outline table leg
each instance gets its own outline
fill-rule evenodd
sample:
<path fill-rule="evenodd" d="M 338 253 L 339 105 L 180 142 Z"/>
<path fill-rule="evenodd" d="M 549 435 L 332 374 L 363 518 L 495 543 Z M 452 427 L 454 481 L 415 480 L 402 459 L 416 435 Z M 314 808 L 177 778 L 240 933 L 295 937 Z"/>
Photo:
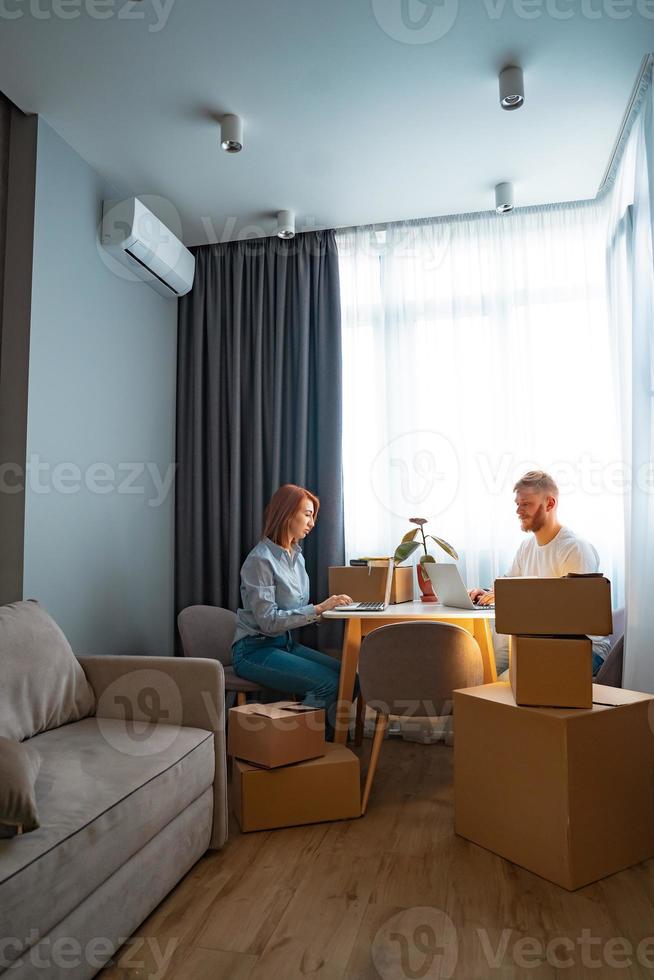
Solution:
<path fill-rule="evenodd" d="M 497 676 L 491 625 L 488 619 L 477 618 L 473 620 L 474 626 L 474 636 L 478 643 L 481 651 L 483 667 L 483 683 L 493 683 L 497 681 Z"/>
<path fill-rule="evenodd" d="M 361 643 L 361 619 L 352 617 L 346 621 L 341 663 L 335 728 L 334 743 L 346 744 L 350 720 L 353 691 Z"/>

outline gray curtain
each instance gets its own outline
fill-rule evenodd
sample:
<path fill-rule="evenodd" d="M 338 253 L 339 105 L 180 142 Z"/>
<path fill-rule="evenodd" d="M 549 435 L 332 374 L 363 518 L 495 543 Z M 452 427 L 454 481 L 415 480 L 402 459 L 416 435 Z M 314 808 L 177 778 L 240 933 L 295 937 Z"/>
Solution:
<path fill-rule="evenodd" d="M 276 488 L 287 481 L 308 487 L 321 498 L 318 524 L 303 545 L 314 601 L 327 597 L 327 566 L 344 562 L 341 439 L 341 369 L 340 298 L 337 251 L 333 231 L 303 233 L 288 241 L 273 238 L 197 247 L 194 289 L 180 301 L 178 339 L 176 525 L 176 610 L 201 602 L 236 609 L 239 603 L 239 570 L 245 556 L 260 537 L 264 505 Z M 324 628 L 304 633 L 302 639 L 324 648 L 337 642 L 338 632 Z"/>
<path fill-rule="evenodd" d="M 11 464 L 7 481 L 13 484 L 10 493 L 0 492 L 0 604 L 22 599 L 25 525 L 25 485 L 29 359 L 36 175 L 37 117 L 25 115 L 0 93 L 0 464 Z"/>

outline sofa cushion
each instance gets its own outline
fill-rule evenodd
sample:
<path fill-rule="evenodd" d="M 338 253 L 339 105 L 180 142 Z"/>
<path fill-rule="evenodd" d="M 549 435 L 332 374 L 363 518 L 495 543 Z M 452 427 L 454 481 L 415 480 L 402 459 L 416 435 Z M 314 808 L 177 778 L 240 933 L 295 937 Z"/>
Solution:
<path fill-rule="evenodd" d="M 0 607 L 0 735 L 20 741 L 34 735 L 83 718 L 93 713 L 95 704 L 93 692 L 64 634 L 44 609 L 33 599 Z"/>
<path fill-rule="evenodd" d="M 35 783 L 41 764 L 41 757 L 34 747 L 0 736 L 0 838 L 12 837 L 21 832 L 29 832 L 38 828 L 39 824 L 35 796 Z"/>
<path fill-rule="evenodd" d="M 38 735 L 31 741 L 43 760 L 37 787 L 37 803 L 41 825 L 34 833 L 0 842 L 0 935 L 20 938 L 5 955 L 13 959 L 49 931 L 214 782 L 214 734 L 204 730 L 163 724 L 151 726 L 147 738 L 149 754 L 143 755 L 143 740 L 136 741 L 133 725 L 117 720 L 91 718 Z"/>
<path fill-rule="evenodd" d="M 147 917 L 207 850 L 211 838 L 213 819 L 213 789 L 209 788 L 176 817 L 154 838 L 124 864 L 23 956 L 3 975 L 3 980 L 89 980 L 103 963 L 114 957 L 121 964 L 98 976 L 108 980 L 165 980 L 177 980 L 180 971 L 165 968 L 179 944 L 179 919 L 172 918 L 161 933 L 139 928 Z M 181 915 L 193 914 L 193 896 Z M 206 969 L 196 974 L 198 980 L 211 976 Z M 220 970 L 212 975 L 217 980 L 229 976 Z M 124 950 L 125 937 L 134 937 Z M 185 969 L 186 980 L 195 974 Z M 148 951 L 156 953 L 154 957 L 146 955 Z M 0 938 L 0 952 L 4 946 Z"/>

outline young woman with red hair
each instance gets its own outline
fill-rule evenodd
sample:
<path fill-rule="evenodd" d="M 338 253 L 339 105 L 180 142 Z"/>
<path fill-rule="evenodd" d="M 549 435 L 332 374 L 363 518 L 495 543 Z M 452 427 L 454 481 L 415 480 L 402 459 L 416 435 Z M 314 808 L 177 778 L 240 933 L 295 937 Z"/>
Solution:
<path fill-rule="evenodd" d="M 298 643 L 291 631 L 318 620 L 323 612 L 352 601 L 348 595 L 334 595 L 315 605 L 310 603 L 310 584 L 299 542 L 313 529 L 319 509 L 319 499 L 307 489 L 287 483 L 277 490 L 266 507 L 262 538 L 246 558 L 241 569 L 241 592 L 242 606 L 237 613 L 237 623 L 233 646 L 233 668 L 238 675 L 274 690 L 303 696 L 303 704 L 325 708 L 327 736 L 332 737 L 339 678 L 340 662 L 331 657 Z"/>

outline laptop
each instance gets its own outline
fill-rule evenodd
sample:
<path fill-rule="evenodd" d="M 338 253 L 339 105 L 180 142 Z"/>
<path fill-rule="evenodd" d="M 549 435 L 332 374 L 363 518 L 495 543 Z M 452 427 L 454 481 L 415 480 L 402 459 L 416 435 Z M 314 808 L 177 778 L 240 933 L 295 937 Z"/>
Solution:
<path fill-rule="evenodd" d="M 490 604 L 481 606 L 474 603 L 469 596 L 457 565 L 453 563 L 430 562 L 423 565 L 423 569 L 426 568 L 429 576 L 440 602 L 444 605 L 465 609 L 494 609 L 494 604 Z"/>
<path fill-rule="evenodd" d="M 394 569 L 395 565 L 393 559 L 389 559 L 385 591 L 384 600 L 380 602 L 358 602 L 334 607 L 334 611 L 349 611 L 372 612 L 382 611 L 386 609 L 390 603 Z"/>

